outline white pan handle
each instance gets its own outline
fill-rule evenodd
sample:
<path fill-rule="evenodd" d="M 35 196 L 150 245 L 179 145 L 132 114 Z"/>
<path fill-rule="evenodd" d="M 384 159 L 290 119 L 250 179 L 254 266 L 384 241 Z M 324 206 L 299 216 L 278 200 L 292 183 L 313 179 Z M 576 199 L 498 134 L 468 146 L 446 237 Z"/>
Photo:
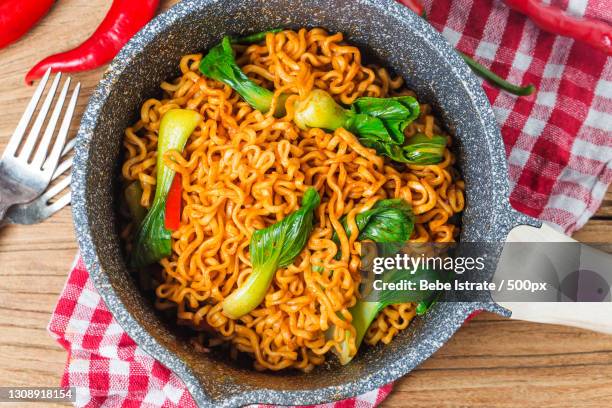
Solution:
<path fill-rule="evenodd" d="M 512 229 L 507 236 L 506 242 L 577 242 L 577 241 L 566 235 L 556 230 L 547 224 L 543 223 L 541 227 L 539 228 L 527 225 L 520 225 Z"/>
<path fill-rule="evenodd" d="M 587 329 L 599 332 L 612 334 L 612 302 L 553 302 L 497 302 L 502 306 L 512 311 L 512 319 L 522 320 L 540 323 L 556 324 Z M 547 225 L 544 224 L 539 228 L 524 225 L 513 228 L 508 236 L 507 242 L 576 242 L 576 241 Z M 588 255 L 593 257 L 598 265 L 604 265 L 605 272 L 609 277 L 612 266 L 612 255 L 590 248 L 593 252 Z"/>
<path fill-rule="evenodd" d="M 578 302 L 574 303 L 524 302 L 497 302 L 503 307 L 512 311 L 511 319 L 521 320 L 539 323 L 557 324 L 565 326 L 576 327 L 604 333 L 612 334 L 612 302 L 600 303 L 592 303 Z"/>

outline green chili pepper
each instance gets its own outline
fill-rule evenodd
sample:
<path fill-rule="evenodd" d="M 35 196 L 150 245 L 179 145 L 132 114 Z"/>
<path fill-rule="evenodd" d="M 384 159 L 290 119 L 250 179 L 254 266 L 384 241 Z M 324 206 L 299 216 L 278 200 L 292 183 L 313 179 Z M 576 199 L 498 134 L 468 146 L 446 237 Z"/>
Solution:
<path fill-rule="evenodd" d="M 523 87 L 521 86 L 515 85 L 503 79 L 473 59 L 462 53 L 460 53 L 461 56 L 474 73 L 481 77 L 494 86 L 505 91 L 518 96 L 525 96 L 533 94 L 536 88 L 531 84 Z"/>

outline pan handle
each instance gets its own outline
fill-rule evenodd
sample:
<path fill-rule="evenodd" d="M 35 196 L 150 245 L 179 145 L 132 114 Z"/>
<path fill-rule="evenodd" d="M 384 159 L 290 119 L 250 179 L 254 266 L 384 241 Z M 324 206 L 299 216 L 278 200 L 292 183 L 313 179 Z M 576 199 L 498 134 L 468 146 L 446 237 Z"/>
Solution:
<path fill-rule="evenodd" d="M 506 239 L 506 242 L 577 242 L 577 241 L 566 235 L 556 230 L 546 223 L 542 223 L 540 227 L 528 225 L 519 225 L 511 229 Z"/>
<path fill-rule="evenodd" d="M 499 305 L 512 311 L 511 319 L 528 321 L 537 323 L 556 324 L 565 326 L 581 328 L 603 333 L 612 334 L 612 303 L 608 302 L 604 303 L 587 303 L 583 302 L 571 303 L 560 303 L 506 302 L 498 302 Z"/>
<path fill-rule="evenodd" d="M 499 305 L 508 309 L 513 313 L 510 318 L 540 323 L 547 323 L 582 328 L 604 333 L 612 334 L 612 302 L 542 302 L 538 303 L 532 302 L 498 302 Z M 527 225 L 520 225 L 512 229 L 508 235 L 506 242 L 578 242 L 544 223 L 539 228 Z M 608 278 L 612 277 L 612 255 L 608 254 L 585 245 L 583 248 L 588 251 L 588 257 L 595 265 L 603 265 L 604 270 L 596 271 Z"/>

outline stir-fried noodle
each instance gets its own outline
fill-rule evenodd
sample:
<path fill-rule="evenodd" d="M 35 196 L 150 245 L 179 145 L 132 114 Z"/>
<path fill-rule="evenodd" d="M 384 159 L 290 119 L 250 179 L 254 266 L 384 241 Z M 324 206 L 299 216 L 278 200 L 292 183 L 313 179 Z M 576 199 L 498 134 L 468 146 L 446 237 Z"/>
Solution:
<path fill-rule="evenodd" d="M 148 99 L 142 106 L 139 120 L 125 131 L 126 158 L 121 171 L 126 182 L 138 180 L 143 190 L 141 205 L 150 208 L 155 188 L 157 136 L 162 115 L 172 108 L 196 109 L 203 117 L 182 153 L 169 151 L 163 161 L 182 176 L 183 206 L 180 228 L 172 233 L 172 255 L 159 261 L 163 269 L 156 287 L 156 308 L 175 310 L 178 321 L 202 332 L 205 347 L 228 342 L 233 350 L 253 355 L 256 369 L 278 370 L 290 367 L 308 371 L 324 362 L 327 353 L 355 335 L 349 310 L 356 302 L 359 282 L 360 244 L 355 233 L 348 237 L 338 220 L 346 214 L 349 225 L 355 225 L 355 216 L 384 198 L 402 198 L 412 205 L 416 220 L 411 242 L 449 242 L 457 238 L 459 230 L 448 218 L 464 210 L 464 185 L 453 165 L 455 156 L 446 148 L 442 162 L 434 165 L 396 165 L 360 144 L 356 136 L 341 127 L 332 133 L 319 129 L 300 130 L 292 120 L 294 102 L 316 88 L 325 90 L 343 105 L 350 105 L 357 97 L 417 96 L 404 87 L 402 77 L 392 77 L 384 67 L 362 65 L 360 50 L 344 42 L 341 32 L 331 35 L 319 28 L 268 34 L 264 43 L 246 46 L 235 45 L 238 64 L 253 81 L 275 92 L 274 105 L 281 94 L 288 94 L 286 116 L 278 118 L 253 109 L 229 87 L 202 75 L 198 70 L 202 54 L 185 55 L 180 62 L 181 77 L 161 84 L 163 99 Z M 278 270 L 262 304 L 238 320 L 227 318 L 220 303 L 246 279 L 252 270 L 249 255 L 249 242 L 253 232 L 277 222 L 299 208 L 303 192 L 311 185 L 321 194 L 310 239 L 292 265 Z M 388 343 L 401 330 L 406 328 L 415 314 L 414 304 L 390 305 L 379 314 L 365 335 L 366 344 Z M 407 138 L 417 133 L 446 135 L 428 105 L 420 105 L 421 114 L 405 131 Z M 339 235 L 339 247 L 331 240 L 334 231 Z M 349 341 L 351 354 L 356 353 L 355 341 Z M 129 225 L 124 232 L 128 237 L 136 226 Z M 341 249 L 341 259 L 334 256 Z"/>

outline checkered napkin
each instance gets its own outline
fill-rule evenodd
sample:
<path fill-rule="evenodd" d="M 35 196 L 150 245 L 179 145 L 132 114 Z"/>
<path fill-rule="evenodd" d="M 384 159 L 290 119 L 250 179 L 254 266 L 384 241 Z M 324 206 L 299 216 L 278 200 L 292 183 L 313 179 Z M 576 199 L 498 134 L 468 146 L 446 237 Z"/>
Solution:
<path fill-rule="evenodd" d="M 508 160 L 511 192 L 510 201 L 513 207 L 526 214 L 555 224 L 569 234 L 584 225 L 598 208 L 612 180 L 612 58 L 583 43 L 541 31 L 526 17 L 511 10 L 499 0 L 425 0 L 428 19 L 455 48 L 473 57 L 499 75 L 514 83 L 524 84 L 533 83 L 539 91 L 531 96 L 518 98 L 497 89 L 484 82 L 483 87 L 491 103 L 503 136 Z M 609 0 L 543 0 L 576 16 L 587 16 L 612 23 L 612 7 Z"/>
<path fill-rule="evenodd" d="M 428 19 L 454 46 L 512 82 L 537 85 L 538 93 L 529 97 L 517 98 L 482 83 L 501 127 L 509 163 L 512 205 L 524 213 L 552 222 L 569 233 L 581 227 L 597 209 L 612 179 L 612 59 L 584 44 L 542 32 L 523 16 L 510 10 L 497 0 L 425 0 Z M 158 362 L 142 351 L 115 321 L 96 291 L 82 262 L 77 260 L 61 295 L 48 329 L 69 354 L 61 386 L 77 387 L 77 406 L 96 407 L 195 407 L 194 403 L 181 380 Z M 553 0 L 554 4 L 576 15 L 584 15 L 612 22 L 612 9 L 606 0 L 581 0 L 566 2 Z M 327 407 L 375 407 L 391 392 L 391 384 L 349 400 L 323 405 Z"/>

